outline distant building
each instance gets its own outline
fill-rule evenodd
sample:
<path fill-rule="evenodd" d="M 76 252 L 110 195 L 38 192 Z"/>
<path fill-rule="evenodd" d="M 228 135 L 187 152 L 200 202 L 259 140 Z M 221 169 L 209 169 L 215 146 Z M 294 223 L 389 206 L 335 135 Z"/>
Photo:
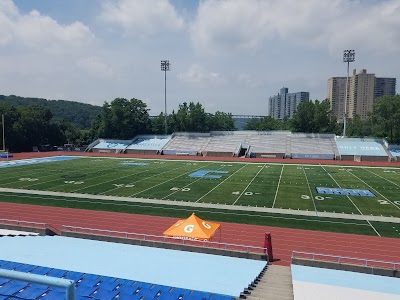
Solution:
<path fill-rule="evenodd" d="M 347 110 L 349 119 L 353 118 L 357 113 L 362 119 L 366 119 L 369 113 L 373 111 L 373 105 L 376 98 L 386 95 L 395 95 L 396 91 L 396 78 L 383 78 L 375 77 L 375 74 L 368 74 L 366 69 L 362 69 L 359 74 L 356 74 L 356 70 L 354 68 L 353 74 L 349 79 L 348 103 Z M 328 96 L 333 114 L 341 124 L 343 122 L 345 101 L 346 77 L 333 77 L 328 80 Z"/>
<path fill-rule="evenodd" d="M 297 107 L 300 103 L 305 101 L 309 101 L 309 93 L 305 92 L 289 93 L 287 88 L 283 87 L 277 95 L 270 97 L 269 100 L 268 116 L 273 117 L 271 118 L 277 119 L 292 118 L 295 111 L 296 111 Z"/>

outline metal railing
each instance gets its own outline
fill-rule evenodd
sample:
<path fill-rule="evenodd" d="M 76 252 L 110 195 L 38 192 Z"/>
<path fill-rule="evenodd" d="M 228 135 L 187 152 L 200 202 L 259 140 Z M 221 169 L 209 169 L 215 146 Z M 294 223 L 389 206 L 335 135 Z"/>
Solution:
<path fill-rule="evenodd" d="M 202 240 L 198 240 L 182 238 L 178 238 L 139 233 L 125 232 L 109 230 L 89 228 L 64 225 L 62 227 L 62 232 L 66 231 L 76 233 L 89 234 L 96 235 L 122 238 L 156 242 L 164 242 L 185 245 L 191 246 L 206 247 L 231 251 L 240 251 L 248 253 L 265 254 L 267 253 L 267 249 L 262 247 L 258 247 L 245 245 L 225 243 Z"/>
<path fill-rule="evenodd" d="M 7 225 L 14 225 L 28 227 L 34 228 L 45 229 L 47 228 L 47 224 L 46 223 L 42 223 L 27 221 L 16 220 L 6 219 L 0 219 L 0 224 Z"/>
<path fill-rule="evenodd" d="M 63 288 L 65 288 L 66 292 L 65 300 L 76 300 L 76 294 L 75 283 L 73 280 L 69 280 L 65 279 L 48 276 L 33 274 L 21 272 L 10 270 L 6 270 L 0 269 L 0 277 L 13 280 L 25 281 L 26 282 L 35 283 Z M 13 295 L 8 295 L 11 296 Z"/>
<path fill-rule="evenodd" d="M 292 258 L 305 259 L 309 259 L 313 261 L 317 261 L 330 262 L 339 264 L 349 264 L 361 266 L 366 267 L 391 269 L 395 271 L 400 271 L 400 262 L 393 262 L 377 260 L 358 258 L 343 256 L 339 256 L 324 254 L 320 254 L 308 252 L 304 252 L 292 251 Z"/>
<path fill-rule="evenodd" d="M 4 219 L 0 219 L 0 225 L 12 225 L 26 227 L 38 229 L 48 229 L 54 232 L 55 234 L 60 235 L 61 235 L 61 230 L 49 224 L 45 223 L 35 222 L 18 220 Z"/>

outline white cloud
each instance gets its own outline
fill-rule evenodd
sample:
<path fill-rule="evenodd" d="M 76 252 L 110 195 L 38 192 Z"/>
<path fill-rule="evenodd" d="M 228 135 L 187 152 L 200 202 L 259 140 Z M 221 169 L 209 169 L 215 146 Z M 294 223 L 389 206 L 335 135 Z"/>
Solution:
<path fill-rule="evenodd" d="M 127 33 L 142 36 L 154 34 L 167 31 L 177 31 L 183 28 L 184 22 L 181 16 L 179 16 L 173 5 L 172 6 L 168 0 L 115 0 L 105 2 L 102 7 L 102 11 L 100 15 L 100 19 L 105 22 L 110 24 L 119 26 L 126 30 Z"/>
<path fill-rule="evenodd" d="M 400 0 L 367 1 L 331 0 L 279 0 L 205 0 L 200 2 L 196 18 L 191 27 L 192 41 L 196 49 L 201 52 L 219 54 L 224 51 L 242 51 L 257 50 L 262 46 L 275 47 L 267 42 L 279 39 L 297 45 L 314 48 L 327 48 L 331 51 L 345 47 L 358 48 L 362 47 L 369 51 L 380 51 L 391 52 L 400 50 Z"/>
<path fill-rule="evenodd" d="M 215 72 L 211 72 L 207 70 L 202 66 L 198 64 L 192 64 L 186 72 L 181 73 L 177 75 L 178 79 L 182 80 L 182 81 L 194 84 L 200 86 L 216 85 L 219 84 L 224 83 L 225 81 L 221 75 L 221 74 Z"/>
<path fill-rule="evenodd" d="M 29 47 L 47 51 L 59 52 L 63 52 L 84 46 L 94 39 L 94 36 L 88 27 L 80 22 L 75 22 L 71 24 L 65 25 L 60 24 L 49 16 L 41 15 L 38 11 L 34 10 L 29 13 L 24 15 L 20 13 L 18 9 L 11 0 L 2 0 L 0 7 L 0 46 L 5 46 L 13 44 L 21 44 Z"/>
<path fill-rule="evenodd" d="M 114 78 L 115 74 L 111 66 L 104 61 L 104 60 L 99 57 L 95 56 L 91 56 L 93 57 L 89 57 L 81 59 L 76 63 L 79 69 L 83 70 L 85 72 L 90 76 L 105 79 Z"/>
<path fill-rule="evenodd" d="M 248 88 L 258 88 L 263 86 L 264 84 L 262 80 L 263 79 L 250 74 L 244 73 L 237 75 L 237 81 L 240 85 L 245 87 Z"/>

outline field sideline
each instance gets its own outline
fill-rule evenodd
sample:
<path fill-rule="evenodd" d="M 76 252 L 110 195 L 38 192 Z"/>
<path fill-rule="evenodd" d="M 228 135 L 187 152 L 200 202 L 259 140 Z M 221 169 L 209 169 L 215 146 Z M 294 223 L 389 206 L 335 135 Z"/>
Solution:
<path fill-rule="evenodd" d="M 381 167 L 267 163 L 180 160 L 87 157 L 71 160 L 27 165 L 0 169 L 0 187 L 5 188 L 99 195 L 142 198 L 145 203 L 147 198 L 154 199 L 227 205 L 237 207 L 261 207 L 316 212 L 329 212 L 371 216 L 400 217 L 400 169 L 392 167 Z M 366 221 L 367 225 L 373 230 L 372 234 L 400 237 L 398 225 Z M 353 189 L 369 191 L 372 195 L 366 196 L 323 194 L 317 192 L 317 187 L 336 189 Z M 1 193 L 0 200 L 9 202 L 7 194 Z"/>

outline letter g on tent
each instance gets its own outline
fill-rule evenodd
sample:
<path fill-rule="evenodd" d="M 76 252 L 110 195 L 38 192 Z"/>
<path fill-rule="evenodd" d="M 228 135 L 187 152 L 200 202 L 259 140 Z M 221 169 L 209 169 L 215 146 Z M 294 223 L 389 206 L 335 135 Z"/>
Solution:
<path fill-rule="evenodd" d="M 189 233 L 193 232 L 194 226 L 195 225 L 190 224 L 188 226 L 187 224 L 184 228 L 184 231 L 188 233 Z"/>
<path fill-rule="evenodd" d="M 211 229 L 211 226 L 204 221 L 203 220 L 202 225 L 207 229 Z"/>

